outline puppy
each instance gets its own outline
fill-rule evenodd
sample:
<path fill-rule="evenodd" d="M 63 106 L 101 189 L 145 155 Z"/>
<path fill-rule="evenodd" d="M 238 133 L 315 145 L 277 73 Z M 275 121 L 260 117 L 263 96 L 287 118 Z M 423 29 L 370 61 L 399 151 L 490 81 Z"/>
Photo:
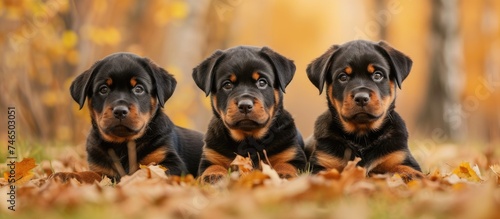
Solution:
<path fill-rule="evenodd" d="M 260 48 L 254 47 L 240 46 L 221 51 L 217 51 L 193 70 L 193 77 L 198 87 L 211 97 L 211 103 L 214 115 L 210 122 L 206 135 L 199 170 L 202 181 L 213 183 L 227 175 L 230 164 L 237 154 L 246 157 L 250 156 L 255 167 L 259 165 L 260 160 L 265 161 L 273 167 L 281 177 L 288 178 L 296 176 L 299 170 L 304 170 L 306 159 L 301 142 L 301 138 L 296 128 L 292 117 L 283 107 L 283 95 L 285 88 L 292 80 L 295 70 L 295 66 L 292 61 L 266 47 Z"/>
<path fill-rule="evenodd" d="M 129 156 L 136 156 L 137 164 L 147 165 L 151 163 L 156 163 L 166 168 L 166 174 L 172 175 L 197 174 L 203 141 L 203 137 L 201 133 L 176 126 L 162 110 L 165 103 L 173 94 L 177 81 L 167 72 L 148 59 L 129 53 L 114 53 L 97 62 L 89 69 L 77 77 L 71 85 L 70 91 L 73 98 L 82 108 L 86 99 L 88 99 L 88 106 L 91 113 L 92 129 L 87 139 L 86 148 L 90 170 L 102 175 L 119 180 L 124 174 L 133 172 L 129 164 Z M 128 154 L 127 148 L 132 142 L 136 147 L 136 154 Z M 136 162 L 131 164 L 137 168 Z"/>
<path fill-rule="evenodd" d="M 422 176 L 421 169 L 409 150 L 407 145 L 408 133 L 404 122 L 400 116 L 394 111 L 397 87 L 401 87 L 402 82 L 410 72 L 412 61 L 407 56 L 383 42 L 375 43 L 361 40 L 357 40 L 340 45 L 335 45 L 307 66 L 307 75 L 310 80 L 319 90 L 320 95 L 326 83 L 326 95 L 329 109 L 319 117 L 315 124 L 314 135 L 306 144 L 306 150 L 310 157 L 310 162 L 314 172 L 333 168 L 341 171 L 346 165 L 348 161 L 360 156 L 362 160 L 357 164 L 366 168 L 368 174 L 383 173 L 398 173 L 406 180 Z"/>

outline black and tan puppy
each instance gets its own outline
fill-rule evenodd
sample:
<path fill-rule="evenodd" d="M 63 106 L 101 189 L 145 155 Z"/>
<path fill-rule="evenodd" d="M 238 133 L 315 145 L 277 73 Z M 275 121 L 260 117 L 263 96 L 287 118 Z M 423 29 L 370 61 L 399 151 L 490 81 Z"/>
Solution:
<path fill-rule="evenodd" d="M 306 144 L 306 151 L 311 154 L 310 161 L 314 172 L 334 168 L 340 171 L 345 167 L 348 161 L 358 157 L 362 159 L 358 165 L 365 167 L 368 174 L 379 173 L 397 173 L 407 180 L 415 176 L 422 176 L 419 165 L 412 156 L 407 145 L 408 134 L 403 120 L 394 110 L 395 106 L 396 90 L 408 75 L 412 65 L 412 60 L 399 51 L 391 47 L 385 42 L 374 43 L 367 41 L 358 40 L 331 47 L 327 52 L 312 62 L 307 68 L 307 74 L 311 82 L 322 92 L 325 83 L 326 85 L 326 95 L 329 109 L 317 119 L 313 137 Z"/>
<path fill-rule="evenodd" d="M 301 142 L 301 138 L 295 126 L 293 118 L 283 107 L 283 93 L 286 87 L 292 79 L 295 71 L 295 66 L 292 61 L 266 47 L 261 48 L 240 46 L 221 51 L 217 51 L 193 70 L 193 77 L 196 83 L 207 95 L 211 94 L 211 101 L 214 115 L 209 125 L 205 140 L 199 172 L 204 182 L 215 182 L 227 175 L 230 164 L 237 154 L 246 157 L 251 156 L 254 166 L 259 166 L 259 160 L 267 162 L 283 177 L 287 178 L 296 176 L 299 170 L 305 169 L 306 159 Z"/>
<path fill-rule="evenodd" d="M 137 162 L 144 165 L 155 163 L 167 168 L 166 173 L 172 175 L 192 174 L 196 177 L 203 144 L 203 137 L 201 133 L 175 126 L 161 109 L 173 93 L 176 85 L 176 80 L 171 75 L 148 59 L 129 53 L 117 53 L 106 57 L 96 63 L 89 69 L 77 77 L 73 82 L 70 89 L 72 97 L 82 108 L 86 99 L 91 113 L 92 128 L 87 140 L 86 148 L 90 170 L 119 180 L 121 175 L 117 161 L 123 167 L 123 171 L 129 174 L 129 156 L 127 149 L 127 143 L 132 142 L 136 143 Z M 113 153 L 119 161 L 113 159 Z"/>

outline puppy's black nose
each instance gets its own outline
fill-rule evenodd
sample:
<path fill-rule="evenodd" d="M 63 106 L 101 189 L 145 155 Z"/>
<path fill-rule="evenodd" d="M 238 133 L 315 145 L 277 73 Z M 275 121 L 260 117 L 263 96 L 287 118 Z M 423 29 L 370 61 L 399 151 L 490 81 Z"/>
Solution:
<path fill-rule="evenodd" d="M 355 101 L 357 105 L 362 107 L 367 105 L 370 100 L 369 93 L 365 92 L 359 92 L 354 95 L 354 101 Z"/>
<path fill-rule="evenodd" d="M 240 112 L 246 114 L 251 112 L 253 108 L 253 101 L 250 99 L 243 99 L 239 101 L 238 102 L 238 107 Z"/>
<path fill-rule="evenodd" d="M 118 119 L 122 120 L 122 119 L 126 118 L 129 112 L 129 110 L 127 106 L 120 105 L 113 108 L 113 113 L 115 118 Z"/>

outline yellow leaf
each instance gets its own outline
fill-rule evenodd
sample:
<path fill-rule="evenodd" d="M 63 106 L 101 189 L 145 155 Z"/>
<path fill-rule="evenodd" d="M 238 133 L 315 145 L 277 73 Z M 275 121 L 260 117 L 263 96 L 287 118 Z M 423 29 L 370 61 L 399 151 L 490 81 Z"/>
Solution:
<path fill-rule="evenodd" d="M 27 182 L 34 177 L 34 174 L 30 171 L 28 172 L 21 177 L 22 178 L 16 179 L 16 180 L 15 184 L 17 185 L 21 185 Z M 17 176 L 17 173 L 16 174 Z"/>
<path fill-rule="evenodd" d="M 452 173 L 453 173 L 459 177 L 459 178 L 466 179 L 469 181 L 477 182 L 481 181 L 481 180 L 477 173 L 473 170 L 468 162 L 462 162 L 457 168 L 452 171 Z"/>
<path fill-rule="evenodd" d="M 64 31 L 62 35 L 62 42 L 63 46 L 67 49 L 71 49 L 72 48 L 76 45 L 78 41 L 78 37 L 76 33 L 73 31 Z"/>
<path fill-rule="evenodd" d="M 121 35 L 117 28 L 110 27 L 110 28 L 105 29 L 103 33 L 104 35 L 104 42 L 108 44 L 109 45 L 117 45 L 121 40 Z"/>
<path fill-rule="evenodd" d="M 182 19 L 186 17 L 187 17 L 189 10 L 189 4 L 184 1 L 176 1 L 171 4 L 171 9 L 170 7 L 171 13 L 171 17 L 178 19 Z"/>
<path fill-rule="evenodd" d="M 111 27 L 107 28 L 103 28 L 91 26 L 88 26 L 84 28 L 84 32 L 86 33 L 88 38 L 93 42 L 99 45 L 114 45 L 118 44 L 121 40 L 121 35 L 118 29 Z"/>

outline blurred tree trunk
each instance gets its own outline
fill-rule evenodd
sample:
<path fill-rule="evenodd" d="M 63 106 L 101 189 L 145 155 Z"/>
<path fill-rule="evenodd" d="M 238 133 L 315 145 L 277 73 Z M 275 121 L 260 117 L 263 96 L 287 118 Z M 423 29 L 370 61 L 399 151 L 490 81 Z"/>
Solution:
<path fill-rule="evenodd" d="M 177 110 L 172 107 L 181 107 L 185 109 L 181 112 L 176 114 L 178 116 L 189 116 L 189 121 L 188 126 L 192 126 L 198 130 L 205 130 L 212 114 L 209 104 L 205 104 L 210 101 L 199 88 L 192 82 L 192 69 L 217 49 L 224 49 L 228 38 L 228 29 L 231 19 L 226 18 L 231 15 L 226 13 L 219 7 L 229 7 L 225 1 L 221 0 L 205 1 L 191 0 L 187 0 L 190 9 L 188 17 L 180 24 L 174 24 L 168 25 L 163 50 L 163 56 L 167 61 L 167 66 L 175 66 L 181 75 L 175 75 L 178 80 L 178 85 L 175 92 L 178 97 L 173 97 L 182 101 L 182 104 L 167 105 L 167 111 Z M 191 101 L 184 101 L 189 98 Z"/>
<path fill-rule="evenodd" d="M 473 140 L 485 141 L 489 143 L 491 147 L 498 147 L 500 140 L 500 116 L 499 112 L 500 108 L 500 65 L 500 32 L 499 20 L 500 10 L 500 2 L 493 0 L 483 0 L 479 1 L 461 1 L 461 10 L 464 11 L 461 22 L 464 44 L 464 59 L 468 62 L 464 67 L 467 79 L 464 94 L 462 100 L 464 107 L 464 116 L 467 120 L 467 127 L 474 127 L 467 131 L 469 135 L 476 138 Z"/>
<path fill-rule="evenodd" d="M 484 63 L 484 76 L 481 80 L 486 83 L 484 86 L 489 89 L 487 93 L 477 94 L 477 88 L 475 94 L 477 99 L 482 102 L 483 106 L 479 114 L 483 116 L 482 120 L 486 123 L 483 130 L 479 130 L 486 134 L 485 139 L 490 143 L 489 145 L 491 149 L 500 145 L 500 74 L 500 29 L 499 25 L 500 3 L 495 0 L 488 0 L 484 2 L 482 17 L 483 24 L 482 27 L 485 40 L 481 41 L 486 44 L 485 58 Z"/>
<path fill-rule="evenodd" d="M 381 19 L 383 20 L 379 20 L 378 25 L 379 23 L 379 37 L 381 40 L 385 40 L 387 39 L 388 27 L 390 19 L 389 17 L 385 17 Z M 386 0 L 375 0 L 375 6 L 377 17 L 382 11 L 386 11 L 387 9 L 387 4 Z M 387 15 L 385 16 L 389 16 L 391 15 Z"/>
<path fill-rule="evenodd" d="M 458 14 L 457 1 L 453 0 L 433 0 L 432 3 L 430 49 L 430 80 L 427 92 L 427 101 L 424 105 L 418 122 L 425 136 L 430 136 L 434 141 L 438 142 L 459 140 L 463 135 L 463 119 L 461 114 L 460 95 L 463 75 L 460 70 L 461 55 L 458 33 Z"/>

